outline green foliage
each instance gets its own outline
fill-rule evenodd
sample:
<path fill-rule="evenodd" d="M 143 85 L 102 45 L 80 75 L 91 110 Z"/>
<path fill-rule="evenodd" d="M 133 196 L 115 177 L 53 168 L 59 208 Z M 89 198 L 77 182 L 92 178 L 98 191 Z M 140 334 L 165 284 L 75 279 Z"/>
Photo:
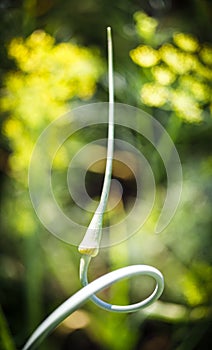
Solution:
<path fill-rule="evenodd" d="M 182 282 L 184 294 L 188 303 L 192 306 L 194 306 L 204 304 L 202 305 L 209 303 L 212 291 L 212 284 L 211 279 L 212 271 L 212 267 L 208 264 L 204 262 L 200 261 L 196 261 L 191 267 L 187 274 L 185 276 Z"/>
<path fill-rule="evenodd" d="M 2 310 L 0 306 L 0 349 L 3 350 L 15 350 L 15 347 L 13 342 L 12 337 L 10 333 L 5 319 Z"/>

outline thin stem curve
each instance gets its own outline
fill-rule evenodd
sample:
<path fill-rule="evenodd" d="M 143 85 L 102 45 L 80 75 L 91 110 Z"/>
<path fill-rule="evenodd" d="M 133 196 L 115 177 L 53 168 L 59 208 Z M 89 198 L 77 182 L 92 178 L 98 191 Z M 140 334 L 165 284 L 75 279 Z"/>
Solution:
<path fill-rule="evenodd" d="M 164 285 L 163 278 L 162 274 L 155 268 L 150 266 L 144 265 L 132 265 L 110 272 L 105 275 L 100 277 L 87 285 L 81 289 L 68 299 L 62 304 L 47 318 L 43 322 L 35 331 L 31 336 L 25 345 L 22 350 L 32 350 L 36 348 L 49 333 L 63 321 L 63 320 L 80 307 L 87 301 L 96 293 L 106 288 L 114 283 L 124 279 L 138 275 L 144 275 L 152 277 L 157 281 L 157 285 L 152 295 L 143 301 L 133 305 L 137 305 L 134 309 L 128 310 L 123 311 L 126 312 L 131 312 L 147 306 L 160 297 L 162 293 Z"/>
<path fill-rule="evenodd" d="M 143 267 L 143 271 L 141 268 L 141 275 L 146 275 L 151 277 L 155 279 L 156 285 L 154 290 L 151 295 L 144 300 L 134 304 L 126 305 L 114 305 L 106 302 L 102 300 L 95 295 L 92 295 L 90 298 L 97 306 L 108 311 L 122 313 L 127 313 L 136 311 L 140 309 L 148 306 L 154 302 L 155 300 L 159 298 L 163 291 L 164 285 L 164 281 L 163 276 L 160 271 L 153 267 L 146 265 L 134 265 L 134 267 L 138 266 Z M 90 261 L 91 257 L 87 256 L 82 256 L 80 263 L 80 278 L 81 282 L 84 287 L 89 285 L 87 277 L 88 268 Z M 132 269 L 131 274 L 125 277 L 131 278 L 134 273 L 133 266 L 128 266 Z"/>
<path fill-rule="evenodd" d="M 89 283 L 87 277 L 88 269 L 91 258 L 98 254 L 101 237 L 102 221 L 106 207 L 110 188 L 114 147 L 114 92 L 113 77 L 112 50 L 111 27 L 107 27 L 108 45 L 108 67 L 109 89 L 109 106 L 108 129 L 108 140 L 107 157 L 105 175 L 100 202 L 87 230 L 85 236 L 78 249 L 82 256 L 80 262 L 80 278 L 81 282 L 84 287 L 77 292 L 63 303 L 38 326 L 25 345 L 22 350 L 34 350 L 50 332 L 56 327 L 67 317 L 90 299 L 100 307 L 109 311 L 118 312 L 132 312 L 148 306 L 160 297 L 164 288 L 164 281 L 163 276 L 160 271 L 153 267 L 146 265 L 135 265 L 124 267 L 108 273 Z M 123 279 L 131 277 L 141 275 L 149 276 L 155 279 L 156 283 L 155 289 L 149 297 L 135 304 L 129 305 L 112 305 L 96 297 L 96 293 L 117 282 Z"/>

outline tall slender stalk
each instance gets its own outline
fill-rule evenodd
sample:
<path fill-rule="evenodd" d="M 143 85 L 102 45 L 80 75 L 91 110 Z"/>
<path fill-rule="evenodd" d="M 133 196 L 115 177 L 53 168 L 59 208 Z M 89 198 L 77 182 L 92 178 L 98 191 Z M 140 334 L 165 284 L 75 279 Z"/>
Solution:
<path fill-rule="evenodd" d="M 86 255 L 93 257 L 98 254 L 102 231 L 102 225 L 104 213 L 106 209 L 110 188 L 112 171 L 113 156 L 114 150 L 114 92 L 113 69 L 113 52 L 112 43 L 111 28 L 109 27 L 107 28 L 108 48 L 108 71 L 109 93 L 109 100 L 108 123 L 107 153 L 105 174 L 104 179 L 102 191 L 99 204 L 96 210 L 84 237 L 80 244 L 78 249 L 81 254 Z"/>
<path fill-rule="evenodd" d="M 62 304 L 48 317 L 41 324 L 33 333 L 25 345 L 22 350 L 31 350 L 36 348 L 44 338 L 68 316 L 90 299 L 96 303 L 100 307 L 107 310 L 115 312 L 133 312 L 149 305 L 159 298 L 163 291 L 164 285 L 163 275 L 156 268 L 145 265 L 136 265 L 124 267 L 111 272 L 97 279 L 88 284 L 87 275 L 90 259 L 98 254 L 101 238 L 103 217 L 106 207 L 110 188 L 114 146 L 114 95 L 113 72 L 112 38 L 111 33 L 111 28 L 107 27 L 108 49 L 108 69 L 109 91 L 108 129 L 107 157 L 106 164 L 105 174 L 102 192 L 99 204 L 89 225 L 85 235 L 78 249 L 82 256 L 80 262 L 80 278 L 84 287 L 68 299 Z M 96 297 L 95 294 L 116 282 L 136 275 L 142 275 L 149 276 L 155 279 L 156 283 L 155 289 L 149 297 L 135 304 L 122 306 L 109 304 Z"/>

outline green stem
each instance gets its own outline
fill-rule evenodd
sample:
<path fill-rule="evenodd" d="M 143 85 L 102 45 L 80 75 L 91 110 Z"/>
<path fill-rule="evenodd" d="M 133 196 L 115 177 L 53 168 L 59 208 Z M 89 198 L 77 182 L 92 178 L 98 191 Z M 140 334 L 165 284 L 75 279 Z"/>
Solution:
<path fill-rule="evenodd" d="M 107 28 L 108 48 L 108 71 L 109 93 L 109 100 L 108 123 L 108 128 L 107 151 L 106 166 L 104 179 L 102 191 L 99 204 L 88 227 L 84 237 L 80 244 L 78 249 L 80 253 L 94 257 L 98 254 L 100 242 L 101 241 L 102 229 L 103 216 L 106 209 L 109 194 L 110 190 L 112 171 L 113 158 L 114 148 L 114 92 L 113 69 L 113 56 L 112 45 L 111 28 L 109 27 Z"/>
<path fill-rule="evenodd" d="M 36 348 L 44 338 L 68 316 L 84 304 L 87 300 L 91 299 L 100 307 L 107 310 L 115 312 L 133 312 L 149 305 L 159 298 L 163 291 L 164 285 L 163 275 L 158 270 L 153 267 L 145 265 L 137 265 L 124 267 L 109 273 L 88 284 L 87 276 L 89 264 L 92 257 L 98 253 L 101 238 L 102 222 L 107 203 L 110 188 L 112 168 L 114 141 L 114 97 L 113 76 L 111 28 L 107 28 L 108 42 L 108 57 L 109 97 L 109 110 L 108 133 L 108 142 L 106 166 L 105 175 L 102 192 L 99 205 L 95 212 L 84 238 L 79 247 L 79 251 L 83 254 L 80 263 L 80 278 L 84 287 L 67 300 L 54 311 L 35 331 L 24 346 L 23 350 L 31 350 Z M 107 303 L 96 297 L 95 293 L 100 291 L 120 280 L 131 277 L 137 275 L 146 275 L 155 279 L 156 285 L 154 290 L 151 295 L 144 300 L 132 305 L 114 305 Z"/>
<path fill-rule="evenodd" d="M 87 301 L 96 293 L 117 282 L 123 279 L 139 275 L 144 275 L 152 277 L 156 280 L 156 286 L 154 291 L 149 297 L 142 301 L 138 303 L 131 305 L 122 306 L 123 310 L 119 312 L 132 312 L 138 310 L 151 304 L 161 296 L 164 287 L 163 276 L 158 270 L 153 267 L 145 265 L 134 265 L 118 269 L 98 278 L 94 281 L 90 283 L 76 293 L 68 299 L 62 304 L 48 317 L 41 324 L 34 332 L 29 339 L 25 345 L 22 350 L 31 350 L 36 348 L 47 335 L 63 321 L 63 320 L 80 307 Z M 117 311 L 115 304 L 114 307 L 111 311 Z M 90 257 L 86 259 L 90 260 Z"/>

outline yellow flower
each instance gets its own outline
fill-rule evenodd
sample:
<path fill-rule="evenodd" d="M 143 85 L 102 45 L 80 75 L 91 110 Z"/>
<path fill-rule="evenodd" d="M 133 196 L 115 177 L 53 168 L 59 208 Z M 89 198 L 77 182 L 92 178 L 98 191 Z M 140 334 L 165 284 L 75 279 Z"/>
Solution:
<path fill-rule="evenodd" d="M 20 137 L 22 133 L 23 129 L 23 127 L 20 121 L 15 119 L 11 119 L 13 118 L 6 120 L 4 124 L 3 125 L 3 133 L 8 137 L 13 137 L 11 138 L 18 136 Z"/>
<path fill-rule="evenodd" d="M 159 84 L 164 85 L 168 85 L 173 83 L 176 78 L 175 74 L 168 68 L 164 66 L 156 66 L 152 68 L 152 73 L 155 79 Z"/>
<path fill-rule="evenodd" d="M 103 71 L 103 66 L 100 58 L 98 52 L 69 42 L 65 43 L 55 44 L 54 38 L 43 31 L 35 31 L 27 39 L 19 38 L 13 39 L 8 47 L 8 53 L 16 62 L 17 68 L 16 72 L 11 72 L 5 77 L 4 86 L 0 100 L 0 108 L 4 111 L 9 112 L 10 116 L 7 120 L 3 127 L 4 132 L 10 140 L 14 152 L 10 158 L 11 169 L 17 178 L 21 181 L 24 177 L 22 173 L 26 171 L 29 162 L 32 146 L 37 137 L 47 124 L 57 117 L 63 114 L 70 108 L 69 103 L 74 96 L 85 99 L 93 95 L 95 91 L 96 83 Z"/>
<path fill-rule="evenodd" d="M 180 89 L 179 90 L 175 90 L 172 95 L 171 103 L 173 108 L 179 117 L 185 120 L 185 121 L 193 123 L 202 121 L 202 117 L 201 110 L 198 105 L 195 101 L 195 99 L 191 97 L 191 96 Z"/>
<path fill-rule="evenodd" d="M 145 46 L 140 45 L 142 46 L 139 46 L 135 49 L 130 52 L 130 55 L 133 61 L 140 66 L 145 67 L 151 67 L 158 63 L 160 57 L 159 56 L 158 51 L 153 49 L 152 47 L 144 45 Z"/>
<path fill-rule="evenodd" d="M 160 49 L 160 51 L 161 59 L 176 73 L 180 75 L 188 72 L 195 69 L 197 66 L 197 59 L 192 55 L 188 53 L 184 53 L 175 48 L 173 45 L 169 44 L 164 44 Z"/>
<path fill-rule="evenodd" d="M 179 81 L 181 88 L 182 86 L 182 90 L 183 90 L 187 89 L 195 98 L 197 100 L 203 102 L 208 102 L 210 99 L 211 92 L 209 86 L 205 84 L 190 76 L 182 76 Z"/>
<path fill-rule="evenodd" d="M 196 71 L 200 77 L 205 79 L 206 80 L 211 81 L 212 79 L 212 69 L 204 65 L 199 62 L 197 66 Z"/>
<path fill-rule="evenodd" d="M 197 68 L 197 61 L 196 57 L 191 54 L 183 52 L 180 51 L 170 44 L 164 44 L 160 49 L 161 59 L 177 74 L 184 74 Z"/>
<path fill-rule="evenodd" d="M 149 16 L 143 12 L 137 12 L 134 14 L 134 18 L 136 22 L 136 29 L 139 35 L 143 38 L 148 40 L 149 39 L 153 36 L 155 32 L 158 25 L 158 23 L 156 19 L 152 17 Z"/>
<path fill-rule="evenodd" d="M 25 42 L 26 46 L 35 50 L 36 49 L 40 50 L 41 48 L 42 47 L 46 49 L 51 49 L 53 46 L 55 42 L 55 39 L 44 31 L 42 30 L 36 30 L 27 38 Z"/>
<path fill-rule="evenodd" d="M 147 83 L 145 84 L 144 84 L 141 90 L 141 99 L 143 102 L 145 104 L 149 106 L 158 107 L 163 106 L 167 101 L 168 103 L 169 95 L 169 90 L 165 87 L 156 83 Z"/>
<path fill-rule="evenodd" d="M 198 40 L 193 36 L 189 34 L 179 33 L 177 33 L 173 35 L 173 40 L 176 45 L 181 49 L 188 52 L 195 52 L 198 50 L 199 46 Z"/>
<path fill-rule="evenodd" d="M 205 45 L 204 45 L 200 52 L 200 56 L 203 62 L 208 65 L 212 65 L 212 46 L 208 44 L 207 44 Z"/>
<path fill-rule="evenodd" d="M 146 79 L 155 82 L 147 82 L 141 89 L 140 96 L 143 103 L 149 106 L 156 107 L 160 107 L 164 106 L 164 109 L 170 109 L 180 118 L 188 122 L 198 123 L 203 119 L 204 111 L 211 102 L 211 89 L 210 82 L 212 79 L 212 46 L 208 43 L 201 45 L 196 37 L 190 34 L 180 33 L 175 33 L 172 38 L 172 43 L 166 42 L 156 49 L 147 45 L 141 45 L 130 52 L 131 59 L 137 64 L 143 68 L 150 68 L 142 71 Z M 158 34 L 156 31 L 158 22 L 145 14 L 138 12 L 135 16 L 137 30 L 142 37 L 143 42 L 150 43 L 159 43 L 154 39 L 153 35 Z M 147 21 L 147 26 L 143 28 L 145 21 Z M 209 109 L 211 112 L 211 104 Z"/>
<path fill-rule="evenodd" d="M 8 51 L 9 55 L 16 60 L 18 66 L 22 71 L 29 72 L 36 70 L 37 72 L 41 72 L 47 68 L 48 66 L 49 55 L 51 54 L 51 50 L 53 46 L 54 42 L 54 38 L 49 35 L 42 30 L 33 32 L 24 42 L 23 38 L 16 38 L 12 40 L 9 46 Z"/>

